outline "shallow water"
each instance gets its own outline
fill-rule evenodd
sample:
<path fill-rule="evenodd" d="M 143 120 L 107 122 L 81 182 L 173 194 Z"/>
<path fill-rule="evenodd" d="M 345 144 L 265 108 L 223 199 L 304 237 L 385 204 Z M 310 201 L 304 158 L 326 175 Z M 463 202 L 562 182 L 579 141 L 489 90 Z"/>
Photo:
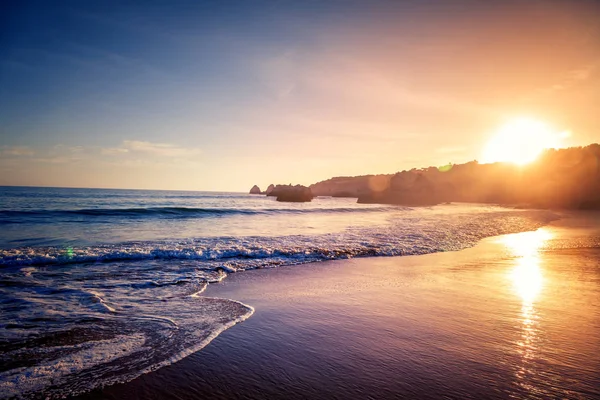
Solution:
<path fill-rule="evenodd" d="M 536 231 L 486 239 L 476 247 L 459 252 L 414 257 L 361 259 L 308 265 L 301 268 L 285 267 L 267 271 L 251 271 L 210 286 L 206 295 L 234 298 L 255 306 L 255 314 L 241 326 L 223 333 L 205 349 L 173 365 L 129 383 L 94 392 L 84 398 L 180 399 L 203 398 L 293 399 L 320 398 L 519 399 L 599 399 L 600 395 L 600 235 L 598 229 L 578 231 L 546 227 Z"/>
<path fill-rule="evenodd" d="M 111 383 L 130 380 L 143 373 L 177 361 L 201 348 L 226 328 L 249 317 L 253 311 L 252 306 L 225 299 L 210 299 L 200 295 L 210 282 L 218 282 L 231 273 L 252 269 L 355 257 L 423 254 L 464 249 L 489 236 L 535 229 L 558 217 L 549 211 L 514 210 L 491 206 L 456 204 L 424 208 L 413 208 L 356 204 L 352 199 L 318 198 L 307 204 L 279 203 L 263 196 L 220 193 L 37 188 L 0 188 L 0 309 L 3 317 L 0 326 L 0 385 L 2 396 L 43 392 L 54 397 L 76 393 Z"/>

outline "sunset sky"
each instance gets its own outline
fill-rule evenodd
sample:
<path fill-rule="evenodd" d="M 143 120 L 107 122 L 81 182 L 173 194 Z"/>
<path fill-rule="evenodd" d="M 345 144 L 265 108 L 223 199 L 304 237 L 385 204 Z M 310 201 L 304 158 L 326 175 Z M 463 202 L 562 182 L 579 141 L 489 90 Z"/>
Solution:
<path fill-rule="evenodd" d="M 225 1 L 203 2 L 153 1 L 123 2 L 11 1 L 0 6 L 0 185 L 17 185 L 247 191 L 255 183 L 263 188 L 270 183 L 312 183 L 335 176 L 391 173 L 404 169 L 480 159 L 487 142 L 508 121 L 524 117 L 542 121 L 562 135 L 562 147 L 600 142 L 600 2 L 594 1 L 340 1 Z"/>

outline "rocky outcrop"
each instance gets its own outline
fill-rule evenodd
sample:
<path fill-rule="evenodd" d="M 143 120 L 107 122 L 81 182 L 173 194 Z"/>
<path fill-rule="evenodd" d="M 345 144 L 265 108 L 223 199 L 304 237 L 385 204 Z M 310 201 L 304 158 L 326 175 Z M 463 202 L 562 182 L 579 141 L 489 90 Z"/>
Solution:
<path fill-rule="evenodd" d="M 314 197 L 314 196 L 310 188 L 302 185 L 294 185 L 296 186 L 291 185 L 276 185 L 271 192 L 266 195 L 271 196 L 275 196 L 277 201 L 286 202 L 310 202 Z"/>
<path fill-rule="evenodd" d="M 251 189 L 249 193 L 252 194 L 261 194 L 261 192 L 260 188 L 256 185 L 254 185 Z"/>
<path fill-rule="evenodd" d="M 520 166 L 512 163 L 502 162 L 483 164 L 473 161 L 463 164 L 449 164 L 442 167 L 431 167 L 399 172 L 391 177 L 389 187 L 383 190 L 372 190 L 358 197 L 359 203 L 375 203 L 398 204 L 412 206 L 424 206 L 447 202 L 462 202 L 516 205 L 523 207 L 562 209 L 600 209 L 600 144 L 592 144 L 587 146 L 562 149 L 547 149 L 532 163 Z M 358 182 L 362 177 L 348 178 Z"/>
<path fill-rule="evenodd" d="M 265 194 L 268 196 L 270 196 L 275 187 L 273 184 L 270 184 L 264 193 Z"/>
<path fill-rule="evenodd" d="M 366 176 L 348 177 L 336 177 L 310 185 L 310 187 L 314 195 L 319 196 L 346 197 L 358 197 L 374 192 L 383 191 L 389 186 L 389 182 L 392 175 L 364 175 Z"/>
<path fill-rule="evenodd" d="M 521 166 L 502 162 L 483 164 L 473 161 L 462 164 L 450 164 L 439 167 L 418 168 L 387 175 L 368 175 L 352 177 L 337 177 L 315 183 L 308 188 L 298 185 L 270 185 L 265 194 L 276 197 L 280 201 L 310 201 L 314 196 L 357 197 L 359 203 L 372 203 L 395 204 L 411 206 L 426 206 L 449 202 L 462 202 L 519 205 L 523 207 L 577 209 L 600 209 L 600 144 L 592 144 L 585 147 L 581 147 L 544 151 L 533 163 Z"/>
<path fill-rule="evenodd" d="M 278 184 L 276 185 L 270 185 L 268 190 L 264 193 L 268 196 L 276 197 L 283 191 L 289 188 L 293 187 L 294 186 L 290 184 L 288 185 L 282 184 Z"/>
<path fill-rule="evenodd" d="M 358 198 L 358 203 L 372 203 L 393 204 L 411 206 L 428 206 L 438 204 L 440 199 L 433 184 L 421 173 L 402 172 L 394 175 L 390 181 L 390 187 L 382 191 L 374 191 Z"/>

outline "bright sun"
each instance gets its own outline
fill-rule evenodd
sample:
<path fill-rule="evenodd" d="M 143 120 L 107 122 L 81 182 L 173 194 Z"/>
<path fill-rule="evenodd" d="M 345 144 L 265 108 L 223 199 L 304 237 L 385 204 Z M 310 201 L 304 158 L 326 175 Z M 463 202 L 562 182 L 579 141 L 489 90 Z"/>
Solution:
<path fill-rule="evenodd" d="M 544 149 L 551 148 L 558 148 L 562 139 L 568 136 L 568 132 L 564 132 L 560 133 L 554 130 L 546 124 L 538 120 L 526 118 L 520 118 L 510 121 L 498 130 L 494 137 L 492 137 L 485 147 L 482 157 L 482 163 L 505 162 L 510 162 L 522 165 L 534 161 Z"/>

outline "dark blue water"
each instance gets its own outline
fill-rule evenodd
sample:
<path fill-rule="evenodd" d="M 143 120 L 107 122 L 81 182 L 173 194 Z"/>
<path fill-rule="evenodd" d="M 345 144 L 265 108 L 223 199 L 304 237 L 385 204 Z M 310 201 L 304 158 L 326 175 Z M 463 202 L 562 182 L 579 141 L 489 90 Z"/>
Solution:
<path fill-rule="evenodd" d="M 518 210 L 492 206 L 457 204 L 420 208 L 357 204 L 355 199 L 317 198 L 309 203 L 280 203 L 269 197 L 236 193 L 1 187 L 0 192 L 0 311 L 3 317 L 0 326 L 0 397 L 43 392 L 51 397 L 80 392 L 102 385 L 129 380 L 144 373 L 176 361 L 198 350 L 226 328 L 249 317 L 253 311 L 251 307 L 232 300 L 206 298 L 200 294 L 210 282 L 222 280 L 229 274 L 249 269 L 273 267 L 342 258 L 422 254 L 463 249 L 488 236 L 536 229 L 557 217 L 548 211 Z"/>

